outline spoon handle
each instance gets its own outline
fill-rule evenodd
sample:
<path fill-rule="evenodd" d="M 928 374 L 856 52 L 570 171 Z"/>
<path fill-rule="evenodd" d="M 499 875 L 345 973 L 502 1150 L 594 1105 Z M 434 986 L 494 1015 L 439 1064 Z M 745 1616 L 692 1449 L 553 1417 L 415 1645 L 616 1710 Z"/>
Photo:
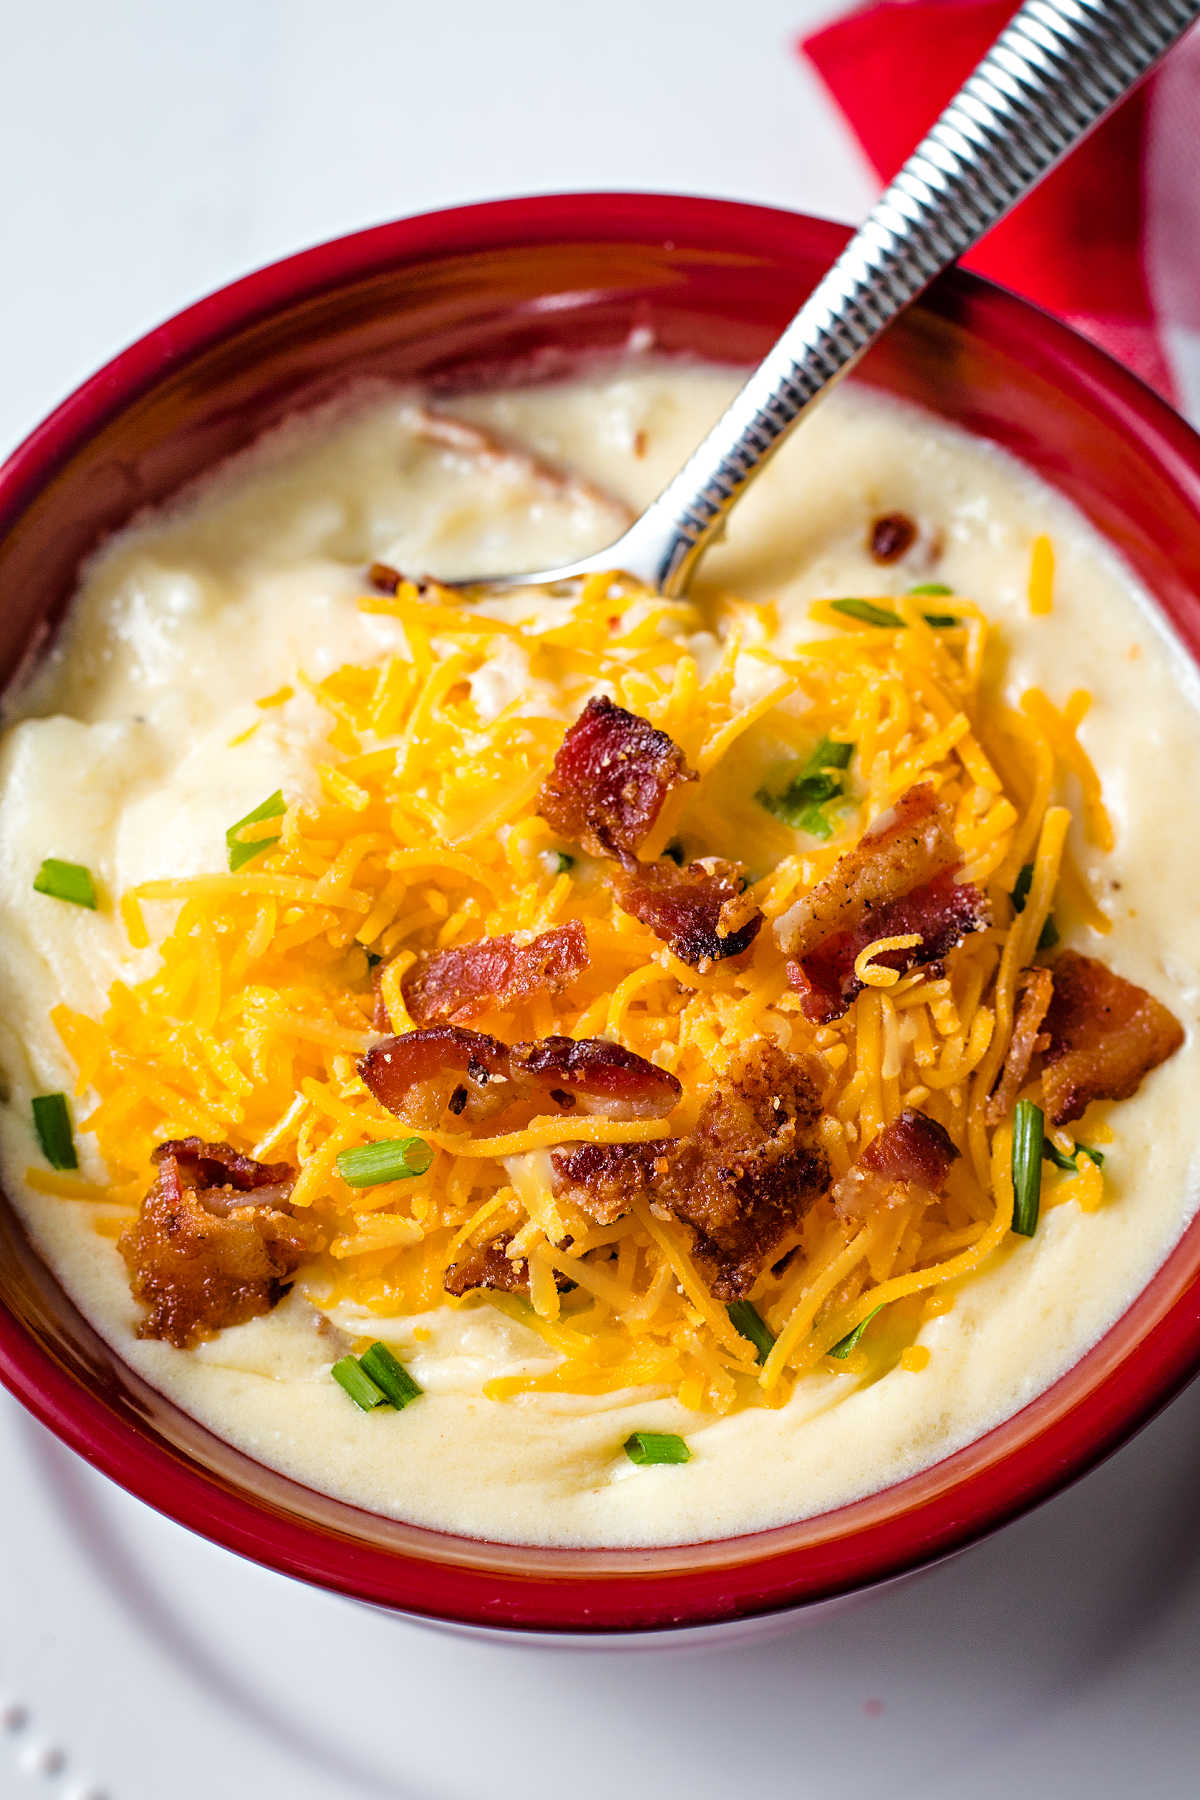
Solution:
<path fill-rule="evenodd" d="M 759 467 L 774 453 L 813 402 L 848 371 L 914 297 L 970 247 L 1094 127 L 1200 14 L 1200 0 L 1026 0 L 711 432 L 622 542 L 622 566 L 669 594 L 681 592 L 697 559 Z"/>

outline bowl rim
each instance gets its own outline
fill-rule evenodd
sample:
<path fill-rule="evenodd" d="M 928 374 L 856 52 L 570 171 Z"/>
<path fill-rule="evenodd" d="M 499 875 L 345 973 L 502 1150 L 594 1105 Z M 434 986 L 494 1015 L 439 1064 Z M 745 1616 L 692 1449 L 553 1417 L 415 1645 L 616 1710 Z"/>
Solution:
<path fill-rule="evenodd" d="M 1137 1351 L 1103 1358 L 1105 1337 L 1047 1391 L 975 1443 L 933 1465 L 944 1491 L 921 1495 L 925 1471 L 881 1493 L 903 1493 L 905 1502 L 866 1528 L 790 1549 L 779 1544 L 787 1526 L 697 1545 L 616 1553 L 565 1551 L 526 1551 L 527 1569 L 520 1571 L 521 1547 L 505 1546 L 504 1566 L 471 1556 L 489 1546 L 447 1533 L 423 1533 L 445 1558 L 372 1545 L 284 1513 L 245 1490 L 237 1492 L 126 1422 L 94 1387 L 84 1386 L 0 1305 L 0 1382 L 69 1447 L 129 1492 L 199 1535 L 278 1571 L 362 1600 L 448 1622 L 520 1631 L 580 1634 L 675 1629 L 769 1614 L 844 1595 L 911 1571 L 967 1546 L 1087 1472 L 1148 1422 L 1200 1369 L 1200 1276 L 1180 1268 L 1194 1256 L 1195 1221 L 1123 1317 L 1137 1309 L 1147 1322 Z M 134 401 L 200 353 L 283 307 L 371 275 L 436 256 L 553 242 L 645 242 L 669 248 L 678 236 L 691 249 L 809 250 L 832 261 L 850 234 L 845 226 L 782 209 L 694 195 L 592 192 L 535 195 L 426 212 L 336 238 L 277 260 L 208 294 L 138 338 L 68 395 L 0 464 L 0 530 L 29 504 L 77 449 Z M 1200 437 L 1144 383 L 1068 326 L 1004 289 L 957 270 L 938 283 L 932 304 L 970 305 L 973 324 L 1014 354 L 1063 373 L 1184 490 L 1200 513 Z M 945 1486 L 945 1470 L 1024 1420 L 1015 1447 Z M 1099 1356 L 1100 1374 L 1063 1407 L 1064 1384 Z M 708 1553 L 690 1566 L 675 1566 L 700 1548 Z M 860 1501 L 824 1517 L 853 1515 Z M 585 1558 L 602 1570 L 571 1568 Z"/>

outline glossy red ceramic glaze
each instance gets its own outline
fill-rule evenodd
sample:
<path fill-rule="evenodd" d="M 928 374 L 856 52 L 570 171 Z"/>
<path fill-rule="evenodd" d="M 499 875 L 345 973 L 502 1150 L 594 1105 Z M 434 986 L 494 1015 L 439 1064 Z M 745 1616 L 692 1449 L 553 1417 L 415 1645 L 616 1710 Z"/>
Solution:
<path fill-rule="evenodd" d="M 454 387 L 566 372 L 647 332 L 658 350 L 742 363 L 759 357 L 845 240 L 842 228 L 781 212 L 698 199 L 590 194 L 519 200 L 402 221 L 314 249 L 244 279 L 159 327 L 85 384 L 38 429 L 0 471 L 0 680 L 41 647 L 70 595 L 81 557 L 141 507 L 158 501 L 289 413 L 366 374 Z M 30 1410 L 96 1467 L 175 1520 L 273 1568 L 392 1608 L 501 1629 L 604 1633 L 742 1619 L 846 1594 L 949 1553 L 1045 1497 L 1115 1448 L 1200 1366 L 1200 1223 L 1193 1225 L 1153 1282 L 1102 1342 L 1051 1390 L 971 1447 L 886 1492 L 794 1526 L 713 1543 L 632 1552 L 529 1549 L 465 1540 L 373 1517 L 290 1482 L 219 1441 L 130 1372 L 63 1296 L 4 1203 L 0 1208 L 0 1376 Z M 1122 552 L 1195 655 L 1200 645 L 1200 440 L 1148 390 L 1077 336 L 1003 292 L 958 275 L 940 284 L 867 361 L 863 376 L 1011 449 L 1069 497 Z"/>

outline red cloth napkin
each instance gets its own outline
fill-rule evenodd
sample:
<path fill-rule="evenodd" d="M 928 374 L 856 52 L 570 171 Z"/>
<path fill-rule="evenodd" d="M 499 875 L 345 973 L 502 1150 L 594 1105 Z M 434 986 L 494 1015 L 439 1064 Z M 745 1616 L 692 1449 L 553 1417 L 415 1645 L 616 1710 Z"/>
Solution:
<path fill-rule="evenodd" d="M 1194 278 L 1200 269 L 1200 38 L 1194 34 L 1174 51 L 1162 68 L 966 258 L 963 263 L 1065 318 L 1170 399 L 1200 413 L 1200 283 Z M 873 0 L 798 42 L 843 113 L 882 180 L 889 181 L 1017 8 L 1015 0 Z"/>

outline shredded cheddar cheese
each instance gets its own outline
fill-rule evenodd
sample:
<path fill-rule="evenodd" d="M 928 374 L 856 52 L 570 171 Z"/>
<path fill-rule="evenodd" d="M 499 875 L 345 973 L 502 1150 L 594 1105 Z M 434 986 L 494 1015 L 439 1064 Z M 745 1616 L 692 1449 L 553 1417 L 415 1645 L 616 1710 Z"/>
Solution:
<path fill-rule="evenodd" d="M 615 576 L 592 576 L 554 611 L 500 617 L 431 588 L 364 597 L 363 608 L 396 619 L 408 650 L 296 685 L 328 718 L 311 792 L 257 829 L 275 841 L 234 872 L 146 882 L 120 899 L 131 945 L 160 944 L 159 967 L 137 985 L 116 982 L 100 1019 L 60 1005 L 52 1018 L 78 1069 L 77 1089 L 111 1181 L 87 1193 L 126 1219 L 148 1186 L 151 1150 L 166 1137 L 221 1138 L 298 1170 L 293 1202 L 319 1218 L 329 1248 L 304 1274 L 306 1292 L 321 1308 L 347 1301 L 385 1315 L 488 1302 L 509 1306 L 559 1356 L 552 1369 L 488 1383 L 493 1399 L 536 1390 L 600 1393 L 646 1385 L 718 1411 L 758 1393 L 778 1405 L 804 1370 L 865 1368 L 870 1351 L 824 1364 L 828 1350 L 879 1307 L 910 1297 L 913 1325 L 952 1304 L 944 1286 L 976 1269 L 999 1247 L 1011 1220 L 1007 1127 L 988 1128 L 985 1103 L 1009 1045 L 1017 981 L 1052 906 L 1061 913 L 1069 783 L 1096 844 L 1112 842 L 1097 780 L 1076 736 L 1086 697 L 1057 706 L 1035 689 L 1015 712 L 981 685 L 988 621 L 965 596 L 945 603 L 959 623 L 932 630 L 917 600 L 887 597 L 904 629 L 866 627 L 817 601 L 812 641 L 780 651 L 774 609 L 724 600 L 713 617 Z M 904 1105 L 922 1105 L 964 1150 L 940 1199 L 892 1208 L 853 1233 L 820 1205 L 799 1222 L 795 1256 L 763 1276 L 753 1300 L 777 1338 L 763 1368 L 704 1283 L 685 1229 L 644 1202 L 604 1229 L 552 1194 L 547 1149 L 564 1141 L 645 1142 L 686 1129 L 736 1048 L 760 1034 L 821 1063 L 829 1086 L 820 1137 L 836 1177 Z M 397 1124 L 361 1083 L 354 1060 L 373 1040 L 373 952 L 394 1030 L 410 1028 L 400 981 L 418 953 L 508 932 L 540 933 L 571 918 L 585 923 L 591 964 L 564 993 L 534 995 L 471 1022 L 501 1038 L 609 1035 L 678 1076 L 685 1097 L 667 1121 L 545 1118 L 495 1137 L 427 1133 L 437 1152 L 427 1174 L 375 1188 L 351 1189 L 336 1173 L 341 1150 L 396 1134 Z M 742 859 L 767 922 L 748 955 L 698 970 L 683 963 L 615 900 L 603 868 L 580 856 L 564 871 L 535 799 L 565 727 L 598 690 L 649 719 L 675 739 L 699 774 L 657 836 L 680 832 L 693 852 Z M 770 924 L 825 875 L 879 814 L 921 780 L 951 809 L 965 877 L 987 888 L 997 923 L 963 942 L 940 966 L 901 974 L 876 959 L 921 942 L 915 934 L 875 940 L 854 964 L 865 991 L 841 1020 L 818 1027 L 805 1019 Z M 789 827 L 755 799 L 763 779 L 801 765 L 820 739 L 856 747 L 828 842 Z M 455 1258 L 504 1231 L 530 1268 L 529 1301 L 448 1298 L 442 1283 Z M 1082 1157 L 1073 1177 L 1049 1177 L 1058 1203 L 1100 1204 L 1103 1172 Z M 519 696 L 498 707 L 488 699 L 490 663 L 515 658 Z M 1007 894 L 1025 861 L 1034 868 L 1026 908 L 1015 917 Z M 76 1195 L 84 1184 L 40 1172 L 41 1191 Z M 283 687 L 258 705 L 283 707 L 294 690 Z M 1048 601 L 1047 549 L 1034 557 Z"/>
<path fill-rule="evenodd" d="M 1053 546 L 1050 539 L 1043 534 L 1034 538 L 1031 555 L 1031 565 L 1028 594 L 1031 614 L 1042 617 L 1051 613 L 1053 606 L 1053 588 L 1055 565 Z"/>
<path fill-rule="evenodd" d="M 920 933 L 911 933 L 876 939 L 866 946 L 855 959 L 854 973 L 857 980 L 870 987 L 888 987 L 896 985 L 900 979 L 900 972 L 885 965 L 878 965 L 874 959 L 891 951 L 906 950 L 918 946 L 922 941 Z"/>

